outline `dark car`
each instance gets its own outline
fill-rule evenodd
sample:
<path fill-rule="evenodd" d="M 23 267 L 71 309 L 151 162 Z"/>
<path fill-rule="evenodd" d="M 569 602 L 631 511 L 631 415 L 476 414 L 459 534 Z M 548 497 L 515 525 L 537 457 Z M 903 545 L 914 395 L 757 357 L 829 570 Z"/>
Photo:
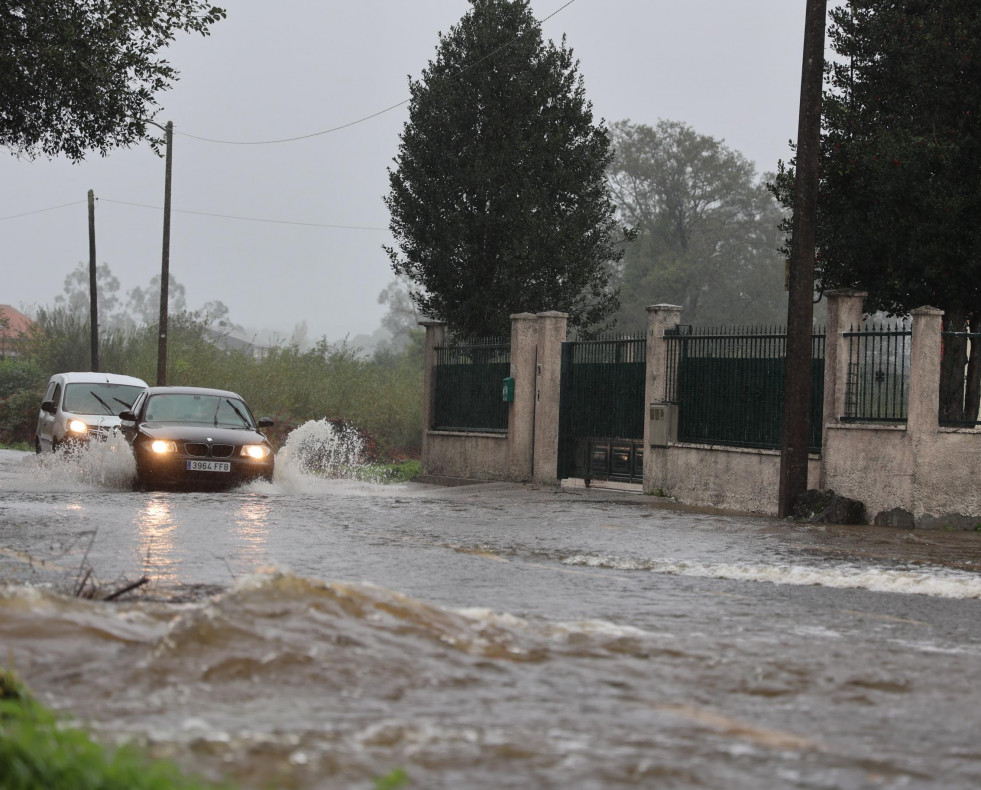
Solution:
<path fill-rule="evenodd" d="M 272 426 L 273 420 L 266 418 L 256 419 L 240 396 L 230 391 L 192 387 L 151 387 L 139 396 L 131 409 L 120 413 L 120 429 L 132 447 L 137 467 L 137 486 L 144 488 L 222 488 L 257 479 L 272 480 L 275 458 L 273 447 L 259 429 Z"/>

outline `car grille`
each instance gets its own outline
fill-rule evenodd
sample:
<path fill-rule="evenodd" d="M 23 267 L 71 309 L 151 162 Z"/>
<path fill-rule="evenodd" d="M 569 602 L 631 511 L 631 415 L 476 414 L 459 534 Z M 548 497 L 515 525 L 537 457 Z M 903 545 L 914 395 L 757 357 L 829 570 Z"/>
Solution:
<path fill-rule="evenodd" d="M 185 443 L 185 450 L 188 455 L 196 457 L 203 457 L 228 458 L 233 454 L 234 446 L 221 444 L 215 445 L 210 445 L 203 443 Z"/>

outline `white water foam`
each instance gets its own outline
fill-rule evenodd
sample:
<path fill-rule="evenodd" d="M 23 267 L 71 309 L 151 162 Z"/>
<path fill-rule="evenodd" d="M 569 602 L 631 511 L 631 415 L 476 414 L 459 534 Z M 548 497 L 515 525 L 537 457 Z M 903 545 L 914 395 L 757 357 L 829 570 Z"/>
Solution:
<path fill-rule="evenodd" d="M 73 492 L 99 490 L 130 490 L 135 477 L 136 467 L 132 451 L 124 439 L 117 435 L 104 442 L 94 441 L 75 446 L 61 448 L 58 452 L 37 454 L 7 451 L 1 460 L 0 488 L 13 491 Z"/>
<path fill-rule="evenodd" d="M 392 493 L 406 486 L 377 483 L 365 479 L 369 468 L 364 459 L 365 441 L 356 429 L 337 426 L 327 419 L 307 421 L 289 433 L 283 446 L 277 455 L 272 485 L 261 480 L 247 485 L 247 489 L 262 493 L 276 492 L 303 495 Z"/>
<path fill-rule="evenodd" d="M 578 554 L 567 558 L 562 562 L 567 565 L 606 568 L 618 570 L 642 570 L 669 575 L 744 581 L 767 582 L 780 585 L 809 586 L 821 586 L 844 589 L 865 589 L 877 592 L 888 592 L 962 599 L 981 599 L 981 576 L 974 574 L 938 567 L 908 570 L 840 565 L 833 567 L 812 567 L 788 565 L 766 565 L 746 563 L 705 563 L 687 560 L 659 559 L 628 559 L 611 556 Z"/>

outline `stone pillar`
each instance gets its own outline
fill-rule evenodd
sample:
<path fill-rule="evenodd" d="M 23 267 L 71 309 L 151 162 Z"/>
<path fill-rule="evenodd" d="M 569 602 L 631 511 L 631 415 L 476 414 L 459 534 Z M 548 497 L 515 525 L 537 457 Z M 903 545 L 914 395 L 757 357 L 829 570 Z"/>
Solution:
<path fill-rule="evenodd" d="M 559 403 L 561 368 L 561 347 L 566 338 L 568 314 L 559 312 L 544 312 L 538 314 L 538 331 L 535 402 L 535 430 L 533 478 L 536 482 L 557 483 L 558 442 L 559 438 Z"/>
<path fill-rule="evenodd" d="M 535 428 L 536 364 L 537 360 L 538 322 L 536 315 L 532 313 L 511 314 L 510 374 L 515 380 L 514 401 L 510 404 L 508 421 L 509 479 L 516 481 L 529 481 L 533 476 Z"/>
<path fill-rule="evenodd" d="M 939 409 L 939 390 L 942 342 L 942 317 L 945 311 L 925 305 L 912 311 L 912 326 L 909 401 L 907 423 L 907 432 L 915 442 L 917 437 L 927 433 L 936 433 L 938 429 Z"/>
<path fill-rule="evenodd" d="M 423 474 L 429 474 L 429 432 L 432 427 L 434 398 L 435 394 L 434 382 L 435 376 L 435 348 L 442 345 L 445 339 L 446 323 L 437 321 L 420 321 L 419 325 L 425 327 L 424 378 L 423 411 L 423 425 L 421 451 Z"/>
<path fill-rule="evenodd" d="M 825 349 L 825 362 L 823 404 L 823 417 L 825 424 L 839 422 L 841 417 L 845 415 L 845 403 L 848 375 L 849 353 L 849 342 L 842 333 L 858 329 L 863 317 L 863 308 L 866 292 L 848 289 L 842 289 L 824 292 L 828 301 Z M 822 435 L 826 437 L 827 432 L 822 430 Z"/>
<path fill-rule="evenodd" d="M 664 338 L 665 330 L 675 327 L 680 323 L 682 307 L 668 304 L 647 306 L 648 322 L 646 349 L 646 359 L 644 433 L 644 456 L 643 485 L 645 492 L 664 487 L 664 476 L 655 474 L 657 469 L 663 467 L 663 451 L 655 451 L 650 445 L 650 420 L 647 411 L 650 404 L 664 402 L 667 377 L 667 344 Z"/>

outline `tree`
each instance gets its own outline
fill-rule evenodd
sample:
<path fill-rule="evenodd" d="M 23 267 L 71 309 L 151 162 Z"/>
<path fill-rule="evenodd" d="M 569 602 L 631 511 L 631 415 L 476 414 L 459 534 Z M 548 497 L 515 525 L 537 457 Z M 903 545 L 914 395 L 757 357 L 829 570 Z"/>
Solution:
<path fill-rule="evenodd" d="M 105 155 L 111 148 L 128 146 L 146 137 L 146 125 L 157 109 L 156 95 L 170 88 L 180 73 L 158 54 L 182 31 L 208 35 L 210 26 L 226 15 L 222 9 L 201 0 L 100 0 L 91 3 L 74 0 L 0 0 L 0 145 L 27 157 L 64 155 L 77 162 L 91 149 Z"/>
<path fill-rule="evenodd" d="M 378 303 L 388 305 L 388 310 L 381 320 L 382 328 L 392 336 L 387 345 L 395 350 L 400 350 L 412 342 L 414 336 L 423 332 L 419 325 L 419 314 L 411 295 L 411 281 L 404 275 L 400 275 L 386 286 L 378 297 Z"/>
<path fill-rule="evenodd" d="M 73 271 L 65 277 L 63 285 L 63 294 L 54 298 L 55 305 L 63 308 L 73 314 L 88 320 L 91 306 L 90 291 L 90 277 L 88 264 L 79 263 Z M 119 280 L 112 273 L 107 262 L 97 265 L 96 273 L 99 320 L 104 327 L 117 326 L 120 321 L 118 292 L 120 285 Z"/>
<path fill-rule="evenodd" d="M 921 305 L 944 308 L 944 329 L 978 329 L 981 309 L 981 181 L 972 175 L 981 171 L 981 11 L 975 0 L 879 0 L 853 0 L 849 7 L 832 10 L 831 45 L 839 57 L 829 64 L 824 106 L 818 209 L 816 280 L 819 288 L 853 287 L 868 291 L 867 310 L 903 314 Z M 978 414 L 981 344 L 972 344 L 969 361 L 964 338 L 946 337 L 942 361 L 941 418 L 975 420 Z M 781 165 L 772 190 L 786 207 L 793 205 L 793 160 L 789 167 Z"/>
<path fill-rule="evenodd" d="M 618 306 L 605 263 L 621 259 L 624 231 L 617 223 L 604 172 L 612 157 L 608 131 L 595 123 L 571 48 L 544 41 L 526 0 L 470 0 L 472 7 L 446 35 L 441 34 L 437 54 L 418 80 L 410 80 L 411 101 L 385 202 L 391 213 L 390 228 L 398 246 L 387 249 L 395 274 L 404 274 L 413 282 L 412 297 L 424 315 L 450 323 L 456 332 L 470 336 L 507 334 L 511 312 L 558 310 L 570 313 L 570 324 L 585 331 L 602 323 Z"/>
<path fill-rule="evenodd" d="M 762 182 L 756 181 L 754 165 L 740 153 L 682 123 L 662 120 L 654 127 L 622 121 L 612 127 L 616 157 L 609 171 L 613 192 L 623 218 L 639 231 L 639 238 L 627 252 L 621 275 L 622 292 L 626 294 L 618 323 L 623 328 L 638 329 L 646 326 L 645 306 L 655 303 L 673 303 L 683 306 L 686 323 L 756 323 L 784 321 L 786 317 L 783 262 L 778 253 L 782 212 Z"/>
<path fill-rule="evenodd" d="M 151 279 L 146 289 L 136 287 L 129 291 L 126 309 L 129 316 L 132 320 L 146 324 L 157 324 L 160 316 L 160 290 L 161 274 L 156 274 Z M 186 288 L 168 273 L 168 296 L 169 312 L 174 315 L 186 312 Z"/>

